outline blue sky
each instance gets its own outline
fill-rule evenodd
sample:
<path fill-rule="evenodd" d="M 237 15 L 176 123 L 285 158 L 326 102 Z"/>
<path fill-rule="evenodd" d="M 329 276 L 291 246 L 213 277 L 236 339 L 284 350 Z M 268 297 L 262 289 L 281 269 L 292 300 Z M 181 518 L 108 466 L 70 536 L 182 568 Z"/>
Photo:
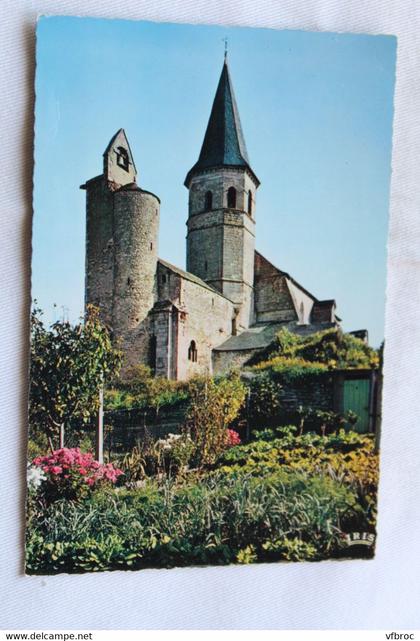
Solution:
<path fill-rule="evenodd" d="M 388 215 L 396 41 L 394 37 L 122 21 L 65 17 L 40 18 L 37 31 L 34 209 L 32 294 L 44 310 L 47 322 L 65 316 L 75 321 L 83 311 L 85 228 L 85 193 L 78 186 L 101 172 L 102 154 L 110 138 L 121 127 L 125 128 L 136 162 L 139 184 L 161 197 L 160 256 L 184 268 L 188 193 L 183 184 L 186 173 L 197 160 L 223 62 L 224 37 L 228 37 L 230 69 L 251 164 L 261 182 L 256 204 L 257 249 L 319 298 L 336 298 L 345 330 L 368 328 L 373 346 L 383 340 Z"/>

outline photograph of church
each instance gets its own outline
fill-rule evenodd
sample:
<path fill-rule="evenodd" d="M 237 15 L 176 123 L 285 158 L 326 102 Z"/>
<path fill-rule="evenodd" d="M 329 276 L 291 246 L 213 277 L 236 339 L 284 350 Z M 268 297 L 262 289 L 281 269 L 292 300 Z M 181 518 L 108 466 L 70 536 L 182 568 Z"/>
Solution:
<path fill-rule="evenodd" d="M 125 132 L 122 128 L 112 137 L 103 155 L 103 174 L 87 181 L 82 187 L 86 192 L 87 232 L 86 243 L 86 303 L 99 306 L 104 322 L 109 323 L 115 337 L 121 339 L 127 364 L 145 363 L 158 375 L 181 381 L 197 374 L 217 374 L 244 365 L 255 352 L 267 347 L 282 327 L 303 336 L 339 325 L 335 299 L 319 300 L 288 274 L 272 264 L 256 250 L 256 227 L 264 224 L 264 212 L 258 212 L 257 193 L 260 182 L 250 163 L 226 55 L 198 160 L 188 172 L 184 183 L 189 192 L 187 230 L 186 271 L 171 264 L 158 256 L 160 198 L 141 187 L 141 179 Z"/>
<path fill-rule="evenodd" d="M 33 245 L 30 338 L 25 569 L 35 575 L 176 567 L 332 560 L 373 559 L 375 552 L 381 421 L 387 221 L 396 48 L 392 37 L 61 17 L 41 17 L 37 26 Z"/>

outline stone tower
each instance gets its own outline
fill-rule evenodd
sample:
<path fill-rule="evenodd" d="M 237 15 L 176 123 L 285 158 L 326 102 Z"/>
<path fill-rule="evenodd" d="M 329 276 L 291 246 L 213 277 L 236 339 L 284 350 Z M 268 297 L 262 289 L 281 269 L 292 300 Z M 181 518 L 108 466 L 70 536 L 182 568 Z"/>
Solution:
<path fill-rule="evenodd" d="M 234 303 L 237 315 L 232 328 L 233 333 L 249 326 L 253 321 L 253 297 L 255 230 L 255 194 L 260 183 L 250 165 L 226 58 L 223 67 L 198 161 L 187 174 L 185 185 L 189 190 L 189 215 L 187 223 L 187 270 L 213 286 Z"/>
<path fill-rule="evenodd" d="M 126 364 L 142 362 L 148 363 L 151 339 L 148 314 L 156 299 L 156 281 L 160 201 L 157 196 L 140 188 L 136 182 L 137 171 L 124 130 L 120 129 L 111 140 L 104 153 L 104 163 L 103 174 L 86 182 L 82 187 L 87 193 L 86 264 L 85 302 L 94 304 L 100 308 L 102 319 L 111 326 L 114 335 L 120 339 L 126 356 Z"/>

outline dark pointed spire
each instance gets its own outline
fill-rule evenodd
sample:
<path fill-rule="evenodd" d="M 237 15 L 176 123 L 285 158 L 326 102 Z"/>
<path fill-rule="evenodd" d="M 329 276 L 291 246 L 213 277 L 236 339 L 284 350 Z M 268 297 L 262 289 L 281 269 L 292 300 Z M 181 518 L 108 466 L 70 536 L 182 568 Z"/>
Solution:
<path fill-rule="evenodd" d="M 207 169 L 225 166 L 246 167 L 258 181 L 250 166 L 249 160 L 231 80 L 227 62 L 227 56 L 225 56 L 223 67 L 213 104 L 200 154 L 198 161 L 188 173 L 185 183 L 187 187 L 190 179 L 194 173 Z"/>

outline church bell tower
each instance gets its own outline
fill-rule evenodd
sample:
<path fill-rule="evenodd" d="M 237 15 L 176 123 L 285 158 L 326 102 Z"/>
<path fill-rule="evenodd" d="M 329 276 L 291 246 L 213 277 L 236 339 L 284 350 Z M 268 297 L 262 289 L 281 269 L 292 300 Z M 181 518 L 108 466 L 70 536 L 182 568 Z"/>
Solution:
<path fill-rule="evenodd" d="M 260 183 L 250 165 L 229 71 L 226 55 L 198 161 L 187 174 L 185 185 L 189 191 L 189 214 L 187 224 L 187 270 L 213 286 L 234 303 L 237 311 L 236 326 L 238 330 L 246 329 L 253 321 L 253 299 L 255 232 L 255 201 L 256 191 Z"/>

